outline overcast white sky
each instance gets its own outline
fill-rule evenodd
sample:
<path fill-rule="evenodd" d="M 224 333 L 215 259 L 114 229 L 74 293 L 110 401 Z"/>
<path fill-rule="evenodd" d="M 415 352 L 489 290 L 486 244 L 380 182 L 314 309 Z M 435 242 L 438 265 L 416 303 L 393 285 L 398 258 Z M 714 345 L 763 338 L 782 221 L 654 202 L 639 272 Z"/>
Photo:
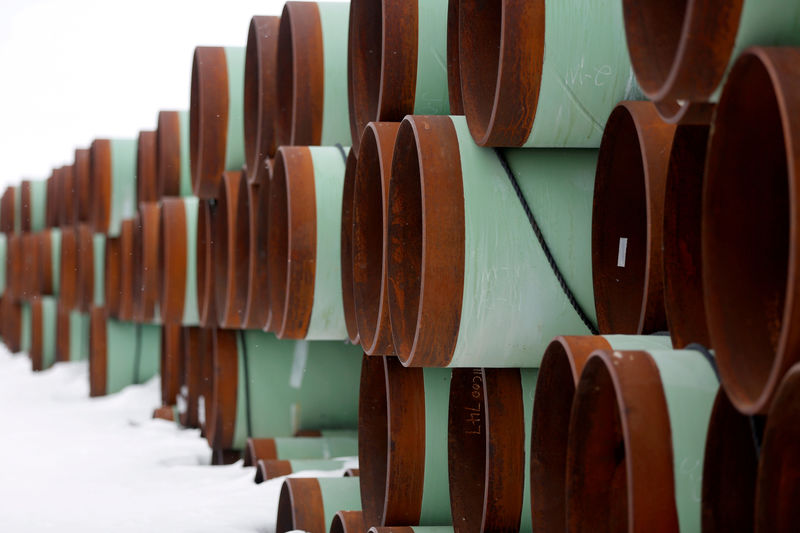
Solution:
<path fill-rule="evenodd" d="M 112 0 L 0 0 L 0 183 L 0 191 L 24 178 L 41 179 L 48 176 L 52 168 L 73 162 L 75 147 L 87 147 L 93 138 L 104 136 L 134 136 L 141 130 L 155 128 L 158 111 L 164 109 L 188 109 L 193 48 L 198 45 L 245 46 L 251 16 L 280 14 L 284 0 L 137 0 L 131 3 Z"/>

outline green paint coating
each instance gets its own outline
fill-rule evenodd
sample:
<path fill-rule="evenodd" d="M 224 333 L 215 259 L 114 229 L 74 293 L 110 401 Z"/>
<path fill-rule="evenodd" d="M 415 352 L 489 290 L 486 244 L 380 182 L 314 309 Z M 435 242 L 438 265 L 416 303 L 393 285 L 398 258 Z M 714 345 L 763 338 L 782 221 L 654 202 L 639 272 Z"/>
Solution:
<path fill-rule="evenodd" d="M 340 151 L 335 147 L 310 147 L 314 171 L 314 183 L 316 207 L 316 260 L 313 305 L 306 337 L 310 340 L 332 340 L 345 339 L 347 335 L 344 314 L 341 283 L 340 235 L 345 162 Z M 349 148 L 345 148 L 345 153 L 349 152 Z"/>
<path fill-rule="evenodd" d="M 69 348 L 69 361 L 87 360 L 89 356 L 89 314 L 74 310 L 69 313 L 69 333 L 70 337 Z"/>
<path fill-rule="evenodd" d="M 702 477 L 706 435 L 712 408 L 720 384 L 708 361 L 699 352 L 691 350 L 654 350 L 649 352 L 658 367 L 668 409 L 672 439 L 675 482 L 675 497 L 680 531 L 701 531 L 701 513 Z"/>
<path fill-rule="evenodd" d="M 413 526 L 411 528 L 413 532 L 418 533 L 453 533 L 454 531 L 453 526 Z"/>
<path fill-rule="evenodd" d="M 448 0 L 417 0 L 418 19 L 416 81 L 414 108 L 414 115 L 446 115 L 450 113 L 447 77 L 447 26 Z"/>
<path fill-rule="evenodd" d="M 104 277 L 105 271 L 105 251 L 106 241 L 105 235 L 101 234 L 93 234 L 93 266 L 94 270 L 93 305 L 100 307 L 105 305 L 105 293 L 104 295 L 105 283 Z"/>
<path fill-rule="evenodd" d="M 111 147 L 111 204 L 110 209 L 108 235 L 114 237 L 119 235 L 123 219 L 135 217 L 136 211 L 135 199 L 136 195 L 136 171 L 138 143 L 136 139 L 112 139 L 110 143 Z"/>
<path fill-rule="evenodd" d="M 358 445 L 357 437 L 282 437 L 274 438 L 278 459 L 324 459 L 328 460 L 339 457 L 352 457 L 358 455 Z"/>
<path fill-rule="evenodd" d="M 348 110 L 347 75 L 347 51 L 349 19 L 349 3 L 339 2 L 335 3 L 317 2 L 321 21 L 324 63 L 323 119 L 320 144 L 324 146 L 331 146 L 337 143 L 344 144 L 351 144 L 351 136 Z"/>
<path fill-rule="evenodd" d="M 449 481 L 447 448 L 448 436 L 448 413 L 451 373 L 450 369 L 434 368 L 424 368 L 425 408 L 425 457 L 423 495 L 419 522 L 423 524 L 448 524 L 452 522 L 449 493 Z"/>
<path fill-rule="evenodd" d="M 161 340 L 162 329 L 160 325 L 154 324 L 141 324 L 141 349 L 140 363 L 138 371 L 139 378 L 138 383 L 144 383 L 159 373 L 160 368 Z"/>
<path fill-rule="evenodd" d="M 45 180 L 30 181 L 30 217 L 31 231 L 42 231 L 45 227 L 45 218 L 47 189 Z"/>
<path fill-rule="evenodd" d="M 460 327 L 451 367 L 538 367 L 547 346 L 555 335 L 584 335 L 589 333 L 564 294 L 549 265 L 496 153 L 490 148 L 479 148 L 470 137 L 464 117 L 453 116 L 452 120 L 458 136 L 464 192 L 465 230 L 464 286 Z M 505 151 L 508 163 L 514 173 L 562 273 L 582 307 L 592 321 L 596 322 L 591 265 L 591 214 L 597 150 L 513 149 Z"/>
<path fill-rule="evenodd" d="M 193 194 L 191 180 L 190 155 L 190 127 L 189 114 L 186 110 L 178 112 L 179 124 L 179 146 L 180 150 L 179 169 L 180 182 L 179 191 L 180 196 L 190 196 Z"/>
<path fill-rule="evenodd" d="M 343 469 L 346 461 L 345 460 L 325 459 L 300 459 L 296 460 L 290 460 L 291 469 L 293 473 L 308 471 L 329 471 Z"/>
<path fill-rule="evenodd" d="M 532 421 L 535 390 L 538 378 L 538 369 L 520 369 L 520 374 L 522 390 L 524 425 L 525 438 L 524 445 L 525 454 L 524 471 L 524 484 L 520 527 L 520 531 L 528 532 L 532 530 L 530 474 L 530 460 L 531 440 Z"/>
<path fill-rule="evenodd" d="M 544 54 L 537 109 L 531 132 L 524 147 L 599 147 L 607 117 L 619 101 L 644 99 L 633 74 L 626 45 L 621 2 L 617 0 L 564 0 L 557 2 L 547 2 L 545 12 Z"/>
<path fill-rule="evenodd" d="M 610 345 L 613 350 L 668 350 L 672 348 L 671 338 L 667 335 L 603 335 L 603 337 Z"/>
<path fill-rule="evenodd" d="M 247 435 L 247 401 L 244 383 L 244 357 L 241 343 L 242 335 L 237 334 L 239 361 L 236 416 L 233 449 L 244 449 L 247 437 L 289 437 L 300 429 L 357 428 L 357 422 L 361 353 L 360 348 L 340 342 L 278 340 L 273 334 L 255 330 L 246 330 L 243 334 L 246 340 L 250 383 L 249 387 L 252 429 L 252 435 Z"/>
<path fill-rule="evenodd" d="M 187 326 L 192 325 L 197 325 L 199 322 L 199 314 L 197 290 L 197 231 L 199 207 L 199 201 L 197 197 L 191 196 L 186 196 L 183 200 L 186 222 L 186 268 L 184 302 L 182 323 Z"/>
<path fill-rule="evenodd" d="M 56 298 L 49 296 L 41 296 L 42 312 L 42 354 L 43 368 L 49 368 L 56 362 L 56 328 L 57 302 Z"/>
<path fill-rule="evenodd" d="M 21 198 L 21 185 L 14 188 L 14 220 L 13 222 L 14 232 L 18 234 L 21 233 L 21 217 L 22 219 L 21 210 L 22 203 Z"/>
<path fill-rule="evenodd" d="M 53 290 L 53 294 L 56 295 L 60 293 L 60 274 L 61 244 L 61 230 L 57 228 L 52 228 L 49 230 L 51 251 L 50 250 L 51 262 L 51 285 Z"/>
<path fill-rule="evenodd" d="M 329 478 L 317 478 L 320 488 L 322 498 L 324 514 L 324 522 L 327 528 L 331 523 L 333 518 L 339 510 L 356 511 L 361 510 L 360 482 L 358 477 L 333 477 Z"/>
<path fill-rule="evenodd" d="M 7 251 L 7 235 L 4 233 L 0 233 L 0 295 L 5 294 L 6 284 L 6 273 Z"/>
<path fill-rule="evenodd" d="M 240 170 L 245 163 L 244 140 L 244 83 L 245 47 L 225 47 L 228 79 L 228 116 L 225 159 L 225 170 Z"/>
<path fill-rule="evenodd" d="M 30 353 L 31 341 L 31 307 L 29 302 L 21 302 L 21 328 L 20 351 L 26 353 Z"/>
<path fill-rule="evenodd" d="M 158 373 L 160 357 L 160 326 L 146 325 L 140 325 L 108 318 L 106 322 L 107 370 L 106 394 L 113 394 L 134 383 L 143 383 Z M 138 369 L 134 367 L 137 362 L 136 352 L 137 346 L 137 328 L 141 328 L 140 353 Z"/>

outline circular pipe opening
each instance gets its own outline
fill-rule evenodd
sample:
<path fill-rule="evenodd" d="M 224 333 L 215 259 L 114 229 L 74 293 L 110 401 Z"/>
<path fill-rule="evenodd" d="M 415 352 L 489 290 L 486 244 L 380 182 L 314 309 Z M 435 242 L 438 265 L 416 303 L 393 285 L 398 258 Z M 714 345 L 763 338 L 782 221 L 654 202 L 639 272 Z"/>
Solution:
<path fill-rule="evenodd" d="M 366 529 L 364 524 L 363 513 L 360 511 L 338 511 L 332 520 L 330 528 L 330 533 L 363 533 Z"/>
<path fill-rule="evenodd" d="M 175 111 L 160 111 L 158 115 L 155 145 L 156 155 L 156 194 L 158 198 L 180 196 L 180 173 L 181 169 L 180 150 L 180 122 L 179 113 Z"/>
<path fill-rule="evenodd" d="M 346 165 L 343 189 L 342 210 L 341 242 L 340 247 L 342 292 L 344 313 L 349 342 L 354 345 L 360 343 L 360 339 L 356 316 L 353 275 L 353 237 L 354 216 L 353 218 L 355 179 L 357 161 L 355 150 L 351 149 L 348 154 Z"/>
<path fill-rule="evenodd" d="M 715 351 L 723 384 L 734 405 L 747 414 L 766 411 L 787 359 L 787 348 L 793 353 L 795 348 L 787 345 L 790 312 L 795 281 L 789 279 L 796 269 L 790 262 L 796 253 L 790 238 L 794 206 L 789 201 L 795 177 L 786 164 L 793 156 L 785 151 L 791 140 L 784 137 L 784 122 L 790 120 L 783 116 L 777 87 L 773 86 L 770 70 L 775 68 L 766 54 L 757 50 L 741 57 L 730 74 L 718 106 L 708 151 L 702 220 L 703 283 L 709 332 Z"/>
<path fill-rule="evenodd" d="M 158 200 L 157 175 L 157 158 L 156 153 L 157 147 L 155 131 L 141 131 L 138 136 L 137 151 L 136 181 L 137 191 L 137 205 L 143 202 L 154 202 Z"/>
<path fill-rule="evenodd" d="M 293 473 L 291 462 L 287 460 L 258 460 L 258 469 L 257 478 L 260 473 L 262 481 L 264 481 L 288 475 Z"/>
<path fill-rule="evenodd" d="M 282 486 L 279 497 L 276 524 L 276 533 L 283 533 L 297 529 L 295 525 L 292 493 L 290 485 L 290 479 L 286 479 Z"/>
<path fill-rule="evenodd" d="M 269 296 L 272 330 L 278 333 L 284 329 L 285 309 L 287 298 L 287 284 L 289 253 L 288 208 L 287 173 L 284 150 L 278 149 L 269 190 L 268 257 Z"/>
<path fill-rule="evenodd" d="M 316 478 L 289 478 L 284 481 L 279 498 L 275 533 L 283 533 L 294 530 L 306 531 L 315 533 L 327 531 L 327 526 L 324 522 L 324 504 L 319 483 Z"/>
<path fill-rule="evenodd" d="M 216 325 L 216 318 L 213 282 L 213 264 L 214 244 L 213 239 L 216 214 L 215 210 L 216 206 L 212 206 L 209 201 L 201 201 L 199 205 L 198 214 L 197 241 L 196 251 L 197 255 L 196 271 L 197 277 L 197 294 L 200 326 L 209 327 Z"/>

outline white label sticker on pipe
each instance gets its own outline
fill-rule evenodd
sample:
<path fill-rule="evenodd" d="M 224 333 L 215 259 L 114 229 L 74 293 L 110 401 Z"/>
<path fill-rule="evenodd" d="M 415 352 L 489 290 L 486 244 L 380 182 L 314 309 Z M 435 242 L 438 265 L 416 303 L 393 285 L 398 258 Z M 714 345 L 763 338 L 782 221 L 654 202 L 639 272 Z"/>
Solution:
<path fill-rule="evenodd" d="M 618 256 L 617 267 L 625 267 L 626 262 L 627 244 L 628 238 L 620 238 L 619 241 Z"/>

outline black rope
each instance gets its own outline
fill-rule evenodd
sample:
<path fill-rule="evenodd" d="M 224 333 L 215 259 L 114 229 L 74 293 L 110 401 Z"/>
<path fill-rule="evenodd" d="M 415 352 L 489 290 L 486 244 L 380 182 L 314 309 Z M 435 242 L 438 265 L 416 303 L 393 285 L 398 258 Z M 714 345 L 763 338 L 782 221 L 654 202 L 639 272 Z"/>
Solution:
<path fill-rule="evenodd" d="M 576 313 L 592 334 L 597 335 L 599 331 L 579 304 L 574 294 L 568 285 L 556 262 L 540 228 L 520 187 L 515 176 L 509 166 L 502 150 L 498 148 L 494 148 L 495 152 L 520 202 L 547 261 L 561 288 Z"/>
<path fill-rule="evenodd" d="M 133 382 L 138 385 L 140 381 L 141 348 L 141 324 L 136 322 L 135 347 L 133 377 L 134 377 Z"/>
<path fill-rule="evenodd" d="M 684 349 L 696 351 L 703 355 L 710 365 L 719 383 L 720 382 L 720 378 L 717 364 L 714 356 L 707 347 L 699 343 L 690 343 Z"/>
<path fill-rule="evenodd" d="M 346 167 L 347 161 L 347 155 L 343 147 L 340 143 L 335 143 L 335 145 L 334 145 L 339 151 L 341 155 Z"/>
<path fill-rule="evenodd" d="M 245 393 L 246 403 L 246 414 L 247 436 L 253 437 L 251 407 L 250 387 L 249 370 L 249 363 L 247 347 L 245 335 L 245 330 L 239 330 L 240 337 L 242 348 Z"/>

